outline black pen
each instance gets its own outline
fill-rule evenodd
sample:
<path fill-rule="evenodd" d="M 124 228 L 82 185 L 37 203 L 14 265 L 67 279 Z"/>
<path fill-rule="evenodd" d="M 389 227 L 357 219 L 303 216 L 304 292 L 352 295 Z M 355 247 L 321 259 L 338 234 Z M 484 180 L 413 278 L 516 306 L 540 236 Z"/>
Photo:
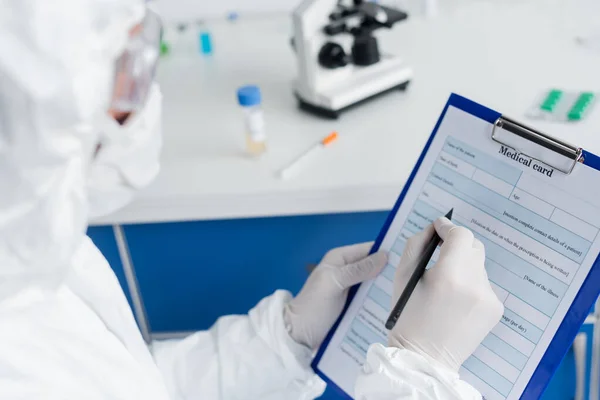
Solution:
<path fill-rule="evenodd" d="M 419 281 L 425 272 L 426 268 L 441 240 L 437 232 L 434 232 L 433 237 L 427 245 L 417 265 L 406 286 L 386 322 L 385 327 L 389 330 L 393 329 L 408 301 Z M 453 209 L 452 209 L 444 216 L 450 220 L 452 219 Z"/>

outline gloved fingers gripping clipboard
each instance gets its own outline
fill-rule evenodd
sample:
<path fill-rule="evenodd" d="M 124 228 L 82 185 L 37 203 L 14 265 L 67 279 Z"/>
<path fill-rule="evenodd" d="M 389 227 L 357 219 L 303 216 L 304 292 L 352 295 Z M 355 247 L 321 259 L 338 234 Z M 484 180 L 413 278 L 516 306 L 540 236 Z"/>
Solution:
<path fill-rule="evenodd" d="M 499 113 L 456 95 L 452 94 L 421 156 L 379 236 L 374 248 L 389 252 L 389 264 L 377 279 L 363 284 L 354 292 L 346 310 L 319 351 L 313 365 L 318 374 L 351 398 L 355 381 L 359 374 L 370 343 L 387 344 L 387 332 L 383 326 L 391 307 L 391 282 L 407 239 L 451 208 L 455 209 L 454 221 L 472 230 L 486 247 L 486 268 L 492 287 L 506 308 L 503 318 L 460 369 L 461 378 L 480 390 L 487 399 L 537 399 L 567 350 L 600 290 L 600 265 L 597 260 L 600 248 L 600 159 L 595 155 L 505 117 Z"/>

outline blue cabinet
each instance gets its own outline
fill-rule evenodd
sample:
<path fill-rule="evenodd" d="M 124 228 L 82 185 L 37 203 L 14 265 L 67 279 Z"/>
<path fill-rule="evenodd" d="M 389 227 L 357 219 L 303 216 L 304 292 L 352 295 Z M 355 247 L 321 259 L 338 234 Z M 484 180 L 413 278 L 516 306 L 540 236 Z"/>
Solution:
<path fill-rule="evenodd" d="M 374 239 L 382 226 L 387 213 L 346 214 L 294 217 L 134 225 L 124 227 L 151 326 L 153 332 L 207 329 L 220 315 L 245 313 L 261 299 L 277 289 L 283 288 L 295 293 L 300 289 L 308 274 L 307 265 L 318 263 L 327 250 L 335 247 Z"/>

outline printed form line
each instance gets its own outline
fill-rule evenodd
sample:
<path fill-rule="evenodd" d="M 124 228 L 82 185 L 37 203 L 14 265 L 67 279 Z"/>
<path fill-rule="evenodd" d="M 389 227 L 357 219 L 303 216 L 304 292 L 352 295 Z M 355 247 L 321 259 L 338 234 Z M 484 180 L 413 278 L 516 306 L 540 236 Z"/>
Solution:
<path fill-rule="evenodd" d="M 472 204 L 464 200 L 459 198 L 461 200 L 489 216 L 490 217 L 513 229 L 516 229 L 508 225 L 503 221 L 486 211 L 481 207 L 475 204 Z M 534 238 L 522 232 L 521 233 L 545 247 L 549 250 L 559 255 L 569 259 L 574 262 L 577 263 L 576 261 L 573 260 L 568 257 L 563 255 L 555 250 L 548 247 L 548 246 Z M 452 196 L 458 198 L 458 197 L 449 193 L 443 188 L 433 182 L 429 182 L 430 184 Z M 573 271 L 573 275 L 576 274 L 577 270 Z M 465 197 L 469 197 L 466 194 Z M 582 264 L 578 264 L 579 266 Z M 521 258 L 523 257 L 518 256 Z"/>
<path fill-rule="evenodd" d="M 472 204 L 464 199 L 462 199 L 475 207 L 480 208 L 483 212 L 483 208 L 489 209 L 489 207 L 478 200 L 458 189 L 453 184 L 451 189 L 462 195 L 467 199 L 479 204 Z M 566 228 L 557 224 L 550 220 L 542 217 L 547 222 L 567 231 L 581 239 L 591 246 L 591 242 L 576 233 L 572 232 Z M 468 182 L 480 187 L 485 191 L 492 193 L 506 200 L 509 200 L 504 197 L 475 181 Z M 438 178 L 434 173 L 432 167 L 432 171 L 429 176 L 428 181 L 443 190 L 451 194 L 450 192 L 429 178 Z M 454 174 L 458 174 L 456 172 L 440 163 L 435 163 L 442 168 Z M 534 214 L 534 212 L 523 206 L 518 203 L 512 202 L 511 203 L 522 209 Z M 517 229 L 522 233 L 537 241 L 547 247 L 547 245 L 527 233 Z M 445 180 L 440 175 L 438 180 Z M 485 212 L 497 219 L 499 219 L 488 212 Z M 499 214 L 499 211 L 493 210 L 493 212 Z M 584 254 L 583 258 L 585 258 Z M 572 257 L 566 256 L 570 258 Z"/>

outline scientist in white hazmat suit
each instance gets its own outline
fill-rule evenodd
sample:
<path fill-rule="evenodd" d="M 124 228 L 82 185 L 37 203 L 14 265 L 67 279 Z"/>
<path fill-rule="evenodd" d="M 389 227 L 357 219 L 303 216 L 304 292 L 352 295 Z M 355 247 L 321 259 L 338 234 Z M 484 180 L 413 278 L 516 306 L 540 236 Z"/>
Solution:
<path fill-rule="evenodd" d="M 296 298 L 280 290 L 259 302 L 246 316 L 222 316 L 209 331 L 196 333 L 184 339 L 152 343 L 150 350 L 143 340 L 121 288 L 105 258 L 85 234 L 89 218 L 114 211 L 130 200 L 134 191 L 150 182 L 159 170 L 161 94 L 153 80 L 161 21 L 139 0 L 0 0 L 0 221 L 0 399 L 94 400 L 119 399 L 167 400 L 182 399 L 314 399 L 323 392 L 325 384 L 310 369 L 311 358 L 342 309 L 349 287 L 376 276 L 387 261 L 384 253 L 369 255 L 370 243 L 329 251 Z M 479 393 L 458 377 L 458 368 L 501 317 L 502 306 L 490 288 L 483 265 L 484 249 L 469 231 L 442 219 L 409 241 L 395 279 L 396 296 L 402 290 L 423 247 L 436 229 L 444 240 L 438 263 L 422 278 L 396 327 L 390 332 L 389 347 L 372 345 L 355 390 L 356 399 L 479 399 Z"/>

